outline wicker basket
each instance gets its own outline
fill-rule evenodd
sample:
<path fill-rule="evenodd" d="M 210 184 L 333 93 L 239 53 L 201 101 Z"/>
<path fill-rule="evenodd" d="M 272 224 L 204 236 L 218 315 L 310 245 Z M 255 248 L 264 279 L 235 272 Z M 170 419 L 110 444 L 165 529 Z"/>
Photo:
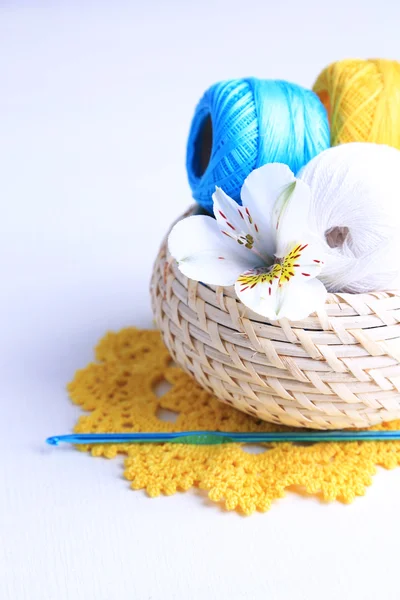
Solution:
<path fill-rule="evenodd" d="M 169 255 L 164 240 L 154 267 L 151 288 L 152 303 L 155 319 L 173 359 L 205 388 L 224 402 L 266 421 L 291 426 L 324 429 L 357 427 L 361 428 L 400 418 L 400 291 L 363 294 L 329 294 L 325 309 L 299 322 L 271 322 L 250 311 L 237 298 L 233 288 L 208 286 L 185 278 Z"/>

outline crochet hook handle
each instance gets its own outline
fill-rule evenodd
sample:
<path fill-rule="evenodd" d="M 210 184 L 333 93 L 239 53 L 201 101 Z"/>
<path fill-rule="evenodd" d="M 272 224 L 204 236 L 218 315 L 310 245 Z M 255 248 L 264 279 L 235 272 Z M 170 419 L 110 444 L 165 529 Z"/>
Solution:
<path fill-rule="evenodd" d="M 355 441 L 386 441 L 400 440 L 400 430 L 386 431 L 359 431 L 325 431 L 303 432 L 269 432 L 253 433 L 209 431 L 193 431 L 152 433 L 148 432 L 132 433 L 105 433 L 60 435 L 47 438 L 46 442 L 51 445 L 56 446 L 63 442 L 73 444 L 96 444 L 119 443 L 183 443 L 211 445 L 221 443 L 233 443 L 237 442 L 246 443 L 287 442 L 307 442 L 311 443 L 320 442 Z"/>

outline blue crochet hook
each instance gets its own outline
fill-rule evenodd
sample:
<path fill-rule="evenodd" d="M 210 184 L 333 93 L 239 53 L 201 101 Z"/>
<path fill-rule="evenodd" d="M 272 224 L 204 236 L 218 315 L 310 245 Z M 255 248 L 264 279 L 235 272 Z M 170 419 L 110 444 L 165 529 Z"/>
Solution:
<path fill-rule="evenodd" d="M 263 432 L 259 433 L 208 431 L 193 431 L 150 433 L 146 432 L 138 433 L 109 433 L 73 434 L 54 436 L 47 438 L 46 442 L 51 445 L 56 446 L 63 442 L 73 444 L 141 443 L 179 443 L 199 445 L 210 445 L 228 443 L 302 442 L 313 443 L 317 442 L 364 441 L 387 441 L 400 440 L 400 430 L 374 431 L 360 431 L 325 431 L 303 432 Z"/>

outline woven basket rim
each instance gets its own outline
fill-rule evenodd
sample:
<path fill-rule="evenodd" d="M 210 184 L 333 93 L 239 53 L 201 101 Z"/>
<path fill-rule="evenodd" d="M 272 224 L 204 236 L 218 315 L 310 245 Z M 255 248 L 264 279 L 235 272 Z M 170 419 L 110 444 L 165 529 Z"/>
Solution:
<path fill-rule="evenodd" d="M 400 297 L 400 289 L 390 289 L 367 292 L 356 293 L 344 292 L 328 292 L 323 308 L 328 309 L 333 305 L 340 305 L 343 301 L 347 305 L 355 304 L 358 307 L 361 303 L 369 305 L 379 299 Z M 288 322 L 297 328 L 302 328 L 302 323 L 306 323 L 309 317 L 296 321 L 291 321 L 285 318 L 280 320 L 272 321 L 258 314 L 246 307 L 238 297 L 233 286 L 219 286 L 208 284 L 201 282 L 194 282 L 197 284 L 203 286 L 216 294 L 221 294 L 225 297 L 233 298 L 243 309 L 243 316 L 250 319 L 253 322 L 263 324 L 267 323 L 273 326 L 279 326 L 283 322 Z M 175 275 L 183 282 L 186 280 L 193 281 L 180 273 L 176 260 L 169 254 L 167 241 L 168 233 L 163 242 L 166 246 L 166 254 L 169 265 L 176 265 Z M 184 218 L 197 214 L 205 214 L 195 202 L 179 217 L 174 221 L 171 227 Z M 309 315 L 321 314 L 320 310 Z M 303 328 L 307 330 L 308 326 Z"/>

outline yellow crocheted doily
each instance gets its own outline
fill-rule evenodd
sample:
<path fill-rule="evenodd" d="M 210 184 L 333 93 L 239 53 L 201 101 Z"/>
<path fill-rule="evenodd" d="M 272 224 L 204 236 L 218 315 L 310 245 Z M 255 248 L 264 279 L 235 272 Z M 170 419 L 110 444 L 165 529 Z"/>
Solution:
<path fill-rule="evenodd" d="M 257 454 L 246 452 L 246 445 L 228 444 L 210 446 L 175 444 L 132 444 L 80 446 L 85 450 L 90 450 L 93 456 L 115 457 L 119 453 L 127 454 L 124 473 L 134 490 L 145 489 L 150 496 L 169 495 L 195 487 L 206 490 L 211 500 L 225 503 L 225 508 L 248 514 L 269 509 L 273 500 L 284 496 L 286 490 L 304 494 L 317 495 L 324 500 L 338 500 L 349 503 L 357 496 L 363 495 L 378 465 L 391 469 L 400 463 L 400 442 L 355 442 L 351 443 L 322 443 L 304 446 L 289 443 L 264 445 L 265 450 Z M 219 402 L 179 368 L 172 365 L 169 355 L 161 340 L 159 332 L 129 328 L 116 333 L 108 333 L 100 342 L 96 350 L 97 361 L 78 371 L 68 387 L 72 401 L 90 413 L 79 418 L 75 431 L 79 433 L 200 430 L 243 431 L 273 431 L 285 429 L 258 420 Z M 162 397 L 157 395 L 158 385 L 166 381 L 172 386 Z M 176 414 L 176 422 L 162 420 L 166 410 Z M 392 429 L 400 428 L 400 421 L 383 426 Z"/>

